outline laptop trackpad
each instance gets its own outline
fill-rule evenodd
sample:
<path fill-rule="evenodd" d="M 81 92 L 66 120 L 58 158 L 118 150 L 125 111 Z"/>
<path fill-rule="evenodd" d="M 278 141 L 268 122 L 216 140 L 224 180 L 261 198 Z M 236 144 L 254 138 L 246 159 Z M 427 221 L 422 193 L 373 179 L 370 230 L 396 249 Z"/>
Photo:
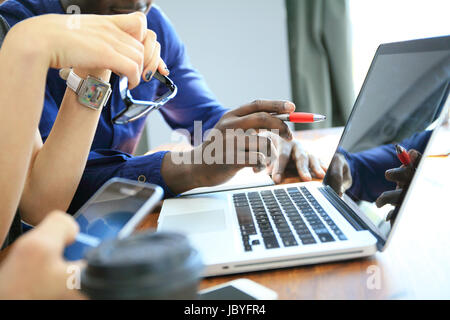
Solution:
<path fill-rule="evenodd" d="M 226 229 L 224 210 L 220 209 L 218 210 L 212 210 L 208 211 L 166 216 L 160 224 L 158 228 L 159 231 L 172 231 L 181 232 L 187 234 L 194 234 L 214 232 L 222 231 Z"/>

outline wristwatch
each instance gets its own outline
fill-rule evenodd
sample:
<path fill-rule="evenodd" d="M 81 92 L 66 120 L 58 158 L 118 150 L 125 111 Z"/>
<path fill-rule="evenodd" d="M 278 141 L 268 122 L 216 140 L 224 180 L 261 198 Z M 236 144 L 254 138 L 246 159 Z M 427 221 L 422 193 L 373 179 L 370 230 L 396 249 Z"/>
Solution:
<path fill-rule="evenodd" d="M 85 79 L 81 78 L 71 70 L 67 77 L 66 82 L 67 86 L 75 92 L 78 96 L 78 102 L 83 105 L 89 108 L 96 110 L 103 108 L 106 104 L 112 92 L 110 84 L 95 77 L 89 76 Z"/>

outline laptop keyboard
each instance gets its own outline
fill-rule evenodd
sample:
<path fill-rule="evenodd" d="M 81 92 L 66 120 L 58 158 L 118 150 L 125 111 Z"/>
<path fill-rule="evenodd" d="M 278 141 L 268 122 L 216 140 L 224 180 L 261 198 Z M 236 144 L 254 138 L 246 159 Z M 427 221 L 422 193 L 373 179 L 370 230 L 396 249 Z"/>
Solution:
<path fill-rule="evenodd" d="M 265 191 L 233 194 L 233 200 L 237 215 L 245 251 L 252 252 L 254 246 L 264 245 L 266 249 L 272 249 L 284 247 L 293 247 L 301 245 L 311 245 L 319 242 L 323 243 L 348 240 L 346 237 L 307 189 L 294 187 L 286 189 L 266 190 Z M 263 243 L 259 242 L 261 238 Z"/>

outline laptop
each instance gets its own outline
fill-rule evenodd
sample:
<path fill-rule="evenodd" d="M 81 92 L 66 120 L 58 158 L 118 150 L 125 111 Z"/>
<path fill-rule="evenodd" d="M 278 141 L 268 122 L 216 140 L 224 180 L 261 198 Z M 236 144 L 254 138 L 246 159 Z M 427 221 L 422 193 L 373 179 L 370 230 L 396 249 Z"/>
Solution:
<path fill-rule="evenodd" d="M 417 169 L 410 171 L 410 183 L 406 182 L 392 201 L 378 209 L 375 201 L 385 192 L 396 191 L 396 183 L 387 180 L 385 174 L 386 170 L 402 167 L 394 145 L 399 144 L 409 150 L 417 150 L 424 158 L 437 130 L 448 116 L 450 68 L 450 36 L 380 45 L 378 49 L 323 182 L 310 182 L 195 195 L 165 201 L 158 222 L 158 231 L 176 231 L 185 233 L 203 256 L 205 267 L 204 276 L 215 276 L 344 260 L 370 256 L 386 248 L 401 218 L 405 204 L 417 178 L 421 173 L 420 160 Z"/>

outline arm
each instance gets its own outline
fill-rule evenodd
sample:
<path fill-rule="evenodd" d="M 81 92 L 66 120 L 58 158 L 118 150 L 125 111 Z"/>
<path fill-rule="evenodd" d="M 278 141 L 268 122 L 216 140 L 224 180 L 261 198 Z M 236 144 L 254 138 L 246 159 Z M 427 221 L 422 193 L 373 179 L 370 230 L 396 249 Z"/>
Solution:
<path fill-rule="evenodd" d="M 0 93 L 0 118 L 3 122 L 0 128 L 0 148 L 5 151 L 0 156 L 0 165 L 3 169 L 0 173 L 0 203 L 2 203 L 2 211 L 0 217 L 0 243 L 4 239 L 19 203 L 20 197 L 26 183 L 27 173 L 33 156 L 34 161 L 32 167 L 41 165 L 41 161 L 34 151 L 40 147 L 36 134 L 44 100 L 45 82 L 48 68 L 79 67 L 89 71 L 95 68 L 111 70 L 116 73 L 128 76 L 131 88 L 138 85 L 143 71 L 144 47 L 141 42 L 145 34 L 145 16 L 141 14 L 113 16 L 82 16 L 81 29 L 74 33 L 67 29 L 67 17 L 60 15 L 49 15 L 29 19 L 16 25 L 9 33 L 0 52 L 0 85 L 2 89 Z M 58 158 L 50 147 L 44 154 L 50 155 L 53 162 Z M 141 34 L 142 38 L 139 42 L 131 34 L 132 32 Z M 47 166 L 47 176 L 52 173 L 53 167 Z M 59 142 L 52 142 L 53 147 L 60 147 Z M 66 120 L 60 125 L 69 125 Z M 100 31 L 92 34 L 92 30 Z M 95 47 L 90 44 L 97 43 Z M 73 112 L 67 108 L 68 113 Z"/>
<path fill-rule="evenodd" d="M 36 131 L 34 147 L 25 187 L 22 196 L 19 207 L 23 219 L 32 225 L 36 225 L 52 210 L 67 211 L 83 173 L 100 114 L 102 110 L 92 110 L 80 104 L 75 93 L 71 90 L 67 89 L 54 125 L 48 138 L 44 145 L 38 131 Z M 89 74 L 97 77 L 108 82 L 112 72 L 105 70 L 94 70 L 87 72 L 80 70 L 74 70 L 79 76 L 85 77 Z"/>
<path fill-rule="evenodd" d="M 71 90 L 67 88 L 58 113 L 56 119 L 49 135 L 43 146 L 41 138 L 37 135 L 34 151 L 28 177 L 20 205 L 21 214 L 23 219 L 34 225 L 40 222 L 50 210 L 56 210 L 67 211 L 74 196 L 83 174 L 100 115 L 102 110 L 94 110 L 87 108 L 79 103 L 76 94 Z M 144 45 L 143 78 L 149 72 L 154 73 L 157 69 L 166 76 L 165 64 L 160 58 L 159 45 L 153 32 L 147 29 L 142 41 Z M 75 73 L 85 79 L 89 74 L 105 81 L 110 81 L 111 71 L 99 69 L 84 70 L 75 68 Z M 129 54 L 133 55 L 131 49 Z M 47 101 L 52 98 L 48 97 Z"/>
<path fill-rule="evenodd" d="M 1 103 L 0 114 L 0 119 L 4 120 L 0 126 L 1 149 L 9 151 L 0 153 L 0 167 L 4 169 L 0 171 L 0 202 L 2 206 L 2 213 L 0 217 L 0 244 L 4 240 L 16 210 L 25 182 L 27 171 L 31 157 L 31 151 L 34 145 L 36 129 L 38 125 L 42 108 L 42 103 L 44 99 L 46 73 L 49 64 L 44 55 L 34 53 L 31 48 L 18 50 L 17 44 L 9 40 L 15 30 L 13 29 L 6 38 L 0 53 L 0 88 L 0 99 Z M 26 85 L 23 84 L 26 78 Z"/>

